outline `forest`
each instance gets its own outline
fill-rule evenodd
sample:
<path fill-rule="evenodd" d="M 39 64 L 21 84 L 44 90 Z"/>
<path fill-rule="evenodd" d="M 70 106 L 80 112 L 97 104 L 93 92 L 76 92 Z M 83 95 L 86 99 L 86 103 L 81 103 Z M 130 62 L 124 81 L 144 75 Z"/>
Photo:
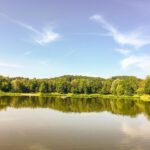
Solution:
<path fill-rule="evenodd" d="M 95 93 L 106 95 L 110 94 L 115 95 L 120 95 L 118 96 L 124 95 L 131 96 L 136 94 L 141 95 L 146 94 L 150 94 L 150 76 L 147 76 L 146 79 L 140 79 L 134 76 L 117 76 L 110 78 L 106 79 L 98 77 L 77 76 L 69 75 L 64 75 L 66 76 L 54 77 L 56 78 L 38 79 L 34 78 L 32 79 L 20 77 L 14 77 L 12 78 L 8 77 L 0 76 L 0 91 L 2 92 L 23 93 L 55 93 L 55 92 L 63 94 L 71 93 L 78 94 L 97 94 Z"/>

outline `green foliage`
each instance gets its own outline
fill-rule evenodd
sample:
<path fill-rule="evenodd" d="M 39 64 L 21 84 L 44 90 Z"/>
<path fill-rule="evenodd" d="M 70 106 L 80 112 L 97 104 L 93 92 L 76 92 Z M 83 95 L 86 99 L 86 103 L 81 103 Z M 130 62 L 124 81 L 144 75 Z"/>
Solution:
<path fill-rule="evenodd" d="M 56 88 L 56 92 L 61 93 L 69 93 L 70 91 L 70 82 L 68 81 L 64 78 L 65 79 L 61 78 L 59 79 L 57 79 L 55 83 Z"/>
<path fill-rule="evenodd" d="M 126 95 L 131 96 L 135 94 L 136 94 L 139 84 L 139 80 L 135 77 L 130 76 L 132 77 L 127 77 L 123 79 L 119 80 L 121 79 L 118 79 L 114 80 L 112 84 L 111 89 L 112 94 L 117 95 Z"/>
<path fill-rule="evenodd" d="M 119 89 L 122 88 L 117 86 L 120 84 L 120 79 L 117 79 L 113 81 L 111 87 L 111 92 L 113 95 L 117 95 L 118 93 L 116 92 L 121 90 Z M 119 93 L 120 93 L 120 92 L 119 91 Z"/>
<path fill-rule="evenodd" d="M 116 94 L 120 96 L 120 95 L 124 95 L 124 88 L 122 84 L 119 84 L 116 88 Z"/>
<path fill-rule="evenodd" d="M 111 92 L 111 87 L 112 81 L 111 80 L 107 80 L 103 82 L 103 87 L 101 93 L 104 94 L 110 94 Z"/>
<path fill-rule="evenodd" d="M 47 93 L 48 91 L 48 87 L 46 83 L 44 82 L 43 81 L 40 85 L 39 90 L 39 92 L 43 93 Z"/>
<path fill-rule="evenodd" d="M 145 89 L 144 89 L 146 94 L 150 94 L 150 76 L 148 76 L 145 81 Z"/>
<path fill-rule="evenodd" d="M 145 80 L 141 81 L 140 80 L 139 87 L 137 90 L 137 94 L 139 95 L 143 95 L 145 92 Z"/>
<path fill-rule="evenodd" d="M 67 76 L 56 77 L 58 78 L 44 79 L 35 79 L 37 78 L 31 79 L 18 77 L 14 78 L 12 78 L 0 76 L 0 91 L 4 92 L 25 93 L 39 93 L 37 92 L 44 93 L 55 93 L 55 92 L 63 94 L 71 93 L 76 94 L 102 94 L 106 95 L 108 94 L 119 95 L 124 95 L 131 96 L 135 94 L 140 94 L 138 95 L 146 94 L 150 94 L 150 77 L 148 77 L 144 80 L 139 79 L 133 76 L 119 76 L 113 77 L 109 79 L 105 79 L 97 77 L 76 76 L 66 75 Z"/>

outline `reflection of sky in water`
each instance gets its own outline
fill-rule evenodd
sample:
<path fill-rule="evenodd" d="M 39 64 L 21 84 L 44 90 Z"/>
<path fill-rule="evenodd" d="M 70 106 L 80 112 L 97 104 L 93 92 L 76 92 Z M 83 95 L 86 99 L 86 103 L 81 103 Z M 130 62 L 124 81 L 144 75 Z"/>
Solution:
<path fill-rule="evenodd" d="M 134 144 L 134 149 L 142 150 L 149 149 L 150 145 L 149 143 L 150 137 L 150 122 L 148 121 L 147 120 L 144 116 L 145 115 L 141 115 L 139 116 L 135 119 L 133 119 L 129 118 L 122 122 L 122 132 L 126 135 L 124 139 L 122 140 L 122 144 L 126 145 L 129 144 L 127 145 L 132 145 L 133 142 Z"/>
<path fill-rule="evenodd" d="M 5 150 L 68 150 L 74 150 L 81 149 L 92 150 L 90 149 L 97 150 L 101 149 L 104 150 L 110 149 L 111 150 L 127 150 L 149 150 L 150 144 L 149 145 L 150 135 L 150 123 L 143 115 L 133 118 L 112 114 L 108 112 L 96 113 L 63 113 L 58 111 L 47 109 L 34 109 L 24 108 L 20 109 L 8 108 L 7 111 L 1 111 L 0 114 L 0 149 Z"/>
<path fill-rule="evenodd" d="M 146 121 L 145 117 L 142 115 L 140 115 L 136 120 L 136 122 L 134 119 L 134 121 L 131 119 L 123 122 L 122 125 L 122 129 L 124 133 L 128 135 L 132 138 L 136 137 L 140 137 L 143 138 L 150 135 L 150 129 L 149 131 L 150 127 L 150 122 Z"/>

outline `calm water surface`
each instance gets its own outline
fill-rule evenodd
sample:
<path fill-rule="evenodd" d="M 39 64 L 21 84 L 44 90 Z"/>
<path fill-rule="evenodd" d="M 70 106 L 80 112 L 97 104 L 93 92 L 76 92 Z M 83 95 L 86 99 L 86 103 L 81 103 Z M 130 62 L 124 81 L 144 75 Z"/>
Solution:
<path fill-rule="evenodd" d="M 67 99 L 63 100 L 59 98 L 49 98 L 27 97 L 0 97 L 0 150 L 150 150 L 150 102 L 144 102 L 128 100 L 124 100 L 118 99 L 119 100 L 95 99 Z"/>

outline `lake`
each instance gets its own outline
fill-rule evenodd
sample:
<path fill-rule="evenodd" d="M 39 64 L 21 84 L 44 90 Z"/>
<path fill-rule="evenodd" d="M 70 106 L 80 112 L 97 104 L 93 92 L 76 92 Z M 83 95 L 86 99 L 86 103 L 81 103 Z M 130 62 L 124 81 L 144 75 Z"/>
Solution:
<path fill-rule="evenodd" d="M 91 99 L 75 99 L 71 98 L 63 99 L 59 98 L 33 97 L 0 97 L 0 150 L 150 150 L 150 102 L 137 101 L 117 99 L 116 100 L 110 99 L 95 98 Z"/>

